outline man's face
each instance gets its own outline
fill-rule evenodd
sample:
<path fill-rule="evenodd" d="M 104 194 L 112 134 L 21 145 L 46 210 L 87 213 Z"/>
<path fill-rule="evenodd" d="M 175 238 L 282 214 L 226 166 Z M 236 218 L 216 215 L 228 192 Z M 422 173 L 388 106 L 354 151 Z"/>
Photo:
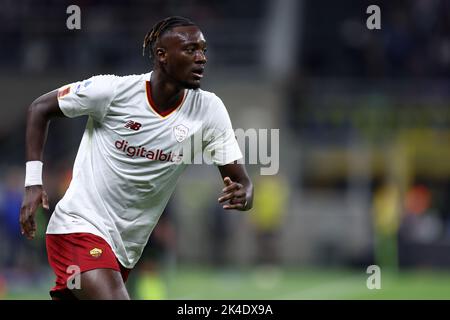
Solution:
<path fill-rule="evenodd" d="M 156 49 L 157 57 L 160 63 L 162 69 L 171 79 L 176 81 L 180 85 L 185 88 L 192 89 L 196 89 L 200 87 L 200 82 L 203 76 L 204 68 L 207 61 L 205 54 L 206 50 L 206 41 L 200 29 L 196 26 L 182 26 L 173 28 L 163 35 L 160 39 Z M 158 47 L 164 49 L 162 53 L 158 51 Z"/>

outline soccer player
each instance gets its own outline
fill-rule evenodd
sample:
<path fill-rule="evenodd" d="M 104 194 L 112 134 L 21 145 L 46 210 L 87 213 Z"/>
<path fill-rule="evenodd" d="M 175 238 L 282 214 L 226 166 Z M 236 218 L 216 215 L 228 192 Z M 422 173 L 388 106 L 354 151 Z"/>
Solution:
<path fill-rule="evenodd" d="M 72 181 L 64 196 L 57 204 L 47 227 L 46 238 L 48 260 L 56 275 L 56 286 L 49 292 L 53 299 L 130 299 L 124 283 L 129 272 L 138 261 L 151 233 L 168 201 L 179 177 L 192 155 L 184 154 L 182 146 L 196 134 L 202 133 L 201 152 L 210 156 L 210 161 L 217 166 L 223 179 L 224 187 L 218 200 L 226 211 L 232 209 L 244 211 L 251 209 L 253 200 L 253 185 L 243 165 L 237 162 L 242 155 L 234 135 L 228 113 L 222 101 L 215 94 L 199 89 L 206 62 L 206 41 L 199 27 L 184 17 L 169 17 L 157 23 L 145 37 L 143 49 L 148 50 L 153 61 L 153 71 L 145 74 L 128 76 L 102 75 L 61 87 L 36 99 L 28 108 L 26 135 L 26 173 L 24 198 L 20 213 L 21 232 L 31 240 L 36 232 L 35 211 L 41 205 L 48 210 L 49 206 L 42 180 L 43 154 L 49 120 L 54 117 L 72 117 L 88 115 L 86 128 L 74 164 Z"/>

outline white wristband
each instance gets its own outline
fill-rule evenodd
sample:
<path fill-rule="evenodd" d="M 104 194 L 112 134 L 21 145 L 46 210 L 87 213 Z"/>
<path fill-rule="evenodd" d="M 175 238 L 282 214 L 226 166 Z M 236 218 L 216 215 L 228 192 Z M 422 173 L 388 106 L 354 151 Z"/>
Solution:
<path fill-rule="evenodd" d="M 26 187 L 36 185 L 42 185 L 42 173 L 43 163 L 40 161 L 29 161 L 25 163 L 27 164 L 26 165 L 25 188 Z"/>

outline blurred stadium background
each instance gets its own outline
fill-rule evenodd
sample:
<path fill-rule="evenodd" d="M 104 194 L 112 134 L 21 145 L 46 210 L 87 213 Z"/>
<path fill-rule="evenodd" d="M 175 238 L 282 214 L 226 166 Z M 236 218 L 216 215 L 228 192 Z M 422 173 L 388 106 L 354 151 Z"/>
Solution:
<path fill-rule="evenodd" d="M 102 73 L 128 74 L 149 72 L 149 61 L 141 56 L 142 38 L 155 22 L 169 15 L 188 16 L 200 25 L 209 43 L 209 61 L 203 87 L 217 93 L 226 104 L 235 128 L 280 128 L 280 170 L 276 176 L 260 176 L 259 165 L 248 165 L 256 190 L 255 207 L 251 213 L 226 213 L 215 203 L 222 184 L 217 169 L 203 165 L 191 166 L 181 179 L 170 205 L 164 214 L 128 284 L 133 298 L 142 299 L 450 299 L 450 0 L 379 1 L 267 0 L 187 1 L 165 0 L 107 1 L 3 0 L 0 9 L 0 69 L 1 107 L 0 148 L 0 297 L 4 299 L 48 299 L 48 289 L 53 283 L 53 275 L 46 261 L 44 234 L 49 213 L 39 212 L 39 234 L 36 240 L 28 241 L 19 235 L 18 214 L 23 192 L 25 153 L 24 140 L 26 108 L 35 98 L 64 84 Z M 70 179 L 71 169 L 86 118 L 72 120 L 62 119 L 51 123 L 45 155 L 45 182 L 52 208 L 64 193 Z M 381 6 L 381 30 L 368 30 L 366 9 L 371 3 Z M 381 267 L 381 290 L 368 290 L 366 268 L 373 263 Z M 81 7 L 81 30 L 68 30 L 66 9 L 71 3 Z"/>

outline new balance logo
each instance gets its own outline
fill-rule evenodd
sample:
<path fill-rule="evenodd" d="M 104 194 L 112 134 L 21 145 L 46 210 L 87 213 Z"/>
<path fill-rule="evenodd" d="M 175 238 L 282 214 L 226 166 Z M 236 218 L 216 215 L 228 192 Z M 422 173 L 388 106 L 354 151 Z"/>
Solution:
<path fill-rule="evenodd" d="M 142 124 L 139 123 L 131 120 L 130 120 L 125 124 L 125 128 L 129 128 L 129 129 L 137 131 L 138 130 L 141 128 Z"/>

